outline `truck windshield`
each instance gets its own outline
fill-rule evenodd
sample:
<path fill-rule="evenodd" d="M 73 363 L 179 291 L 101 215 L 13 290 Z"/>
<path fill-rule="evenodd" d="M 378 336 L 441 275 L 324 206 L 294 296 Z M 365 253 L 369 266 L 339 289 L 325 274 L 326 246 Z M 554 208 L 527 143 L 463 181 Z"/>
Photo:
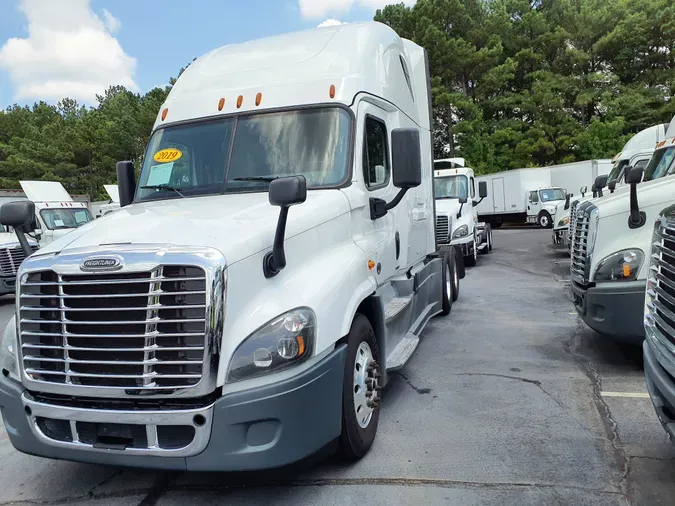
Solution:
<path fill-rule="evenodd" d="M 669 169 L 672 164 L 675 157 L 675 146 L 668 147 L 670 148 L 660 150 L 655 152 L 649 162 L 645 170 L 644 180 L 648 181 L 660 178 L 668 174 Z"/>
<path fill-rule="evenodd" d="M 453 175 L 455 176 L 439 177 L 434 178 L 435 199 L 451 199 L 468 198 L 468 186 L 467 177 L 464 175 Z"/>
<path fill-rule="evenodd" d="M 336 187 L 346 182 L 349 175 L 349 155 L 351 147 L 350 116 L 344 109 L 332 107 L 239 116 L 168 127 L 156 131 L 150 140 L 141 172 L 136 200 L 141 201 L 229 193 L 256 192 L 266 191 L 272 179 L 292 175 L 305 175 L 308 188 Z"/>
<path fill-rule="evenodd" d="M 47 228 L 51 230 L 57 229 L 76 228 L 92 220 L 92 217 L 89 211 L 85 208 L 73 209 L 57 208 L 59 209 L 44 209 L 39 212 Z"/>
<path fill-rule="evenodd" d="M 555 201 L 560 200 L 565 200 L 566 197 L 565 190 L 558 188 L 551 189 L 539 190 L 540 200 L 543 202 Z"/>
<path fill-rule="evenodd" d="M 630 160 L 624 159 L 625 160 L 620 160 L 614 163 L 613 167 L 608 176 L 608 181 L 617 180 L 617 182 L 621 180 L 625 168 L 628 164 Z"/>

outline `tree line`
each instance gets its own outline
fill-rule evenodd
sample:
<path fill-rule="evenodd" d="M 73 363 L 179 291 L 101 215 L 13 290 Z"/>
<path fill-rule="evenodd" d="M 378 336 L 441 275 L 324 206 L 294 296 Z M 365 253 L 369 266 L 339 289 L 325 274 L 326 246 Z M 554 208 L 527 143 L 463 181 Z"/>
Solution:
<path fill-rule="evenodd" d="M 671 0 L 419 0 L 412 8 L 398 3 L 377 11 L 374 19 L 392 26 L 399 34 L 425 47 L 429 54 L 434 110 L 434 148 L 436 157 L 462 156 L 480 173 L 614 156 L 632 134 L 659 122 L 668 122 L 675 112 L 675 4 Z M 60 180 L 71 194 L 89 194 L 93 200 L 105 198 L 102 185 L 114 182 L 116 160 L 140 160 L 160 107 L 176 80 L 171 78 L 169 86 L 138 95 L 120 86 L 113 86 L 97 99 L 96 107 L 86 107 L 66 97 L 55 105 L 42 102 L 29 106 L 12 105 L 0 113 L 0 188 L 18 188 L 20 179 Z"/>

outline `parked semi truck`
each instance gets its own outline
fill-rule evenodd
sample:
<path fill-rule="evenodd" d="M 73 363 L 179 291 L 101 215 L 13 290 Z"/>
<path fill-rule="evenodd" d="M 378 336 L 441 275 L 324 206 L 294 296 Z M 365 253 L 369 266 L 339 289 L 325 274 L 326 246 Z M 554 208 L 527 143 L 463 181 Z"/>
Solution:
<path fill-rule="evenodd" d="M 660 421 L 670 438 L 675 443 L 675 226 L 675 199 L 671 194 L 671 205 L 662 210 L 652 227 L 652 243 L 649 257 L 644 314 L 645 339 L 643 345 L 645 380 L 651 400 Z"/>
<path fill-rule="evenodd" d="M 178 79 L 158 114 L 137 183 L 131 161 L 117 164 L 120 210 L 55 241 L 24 262 L 20 270 L 16 318 L 8 325 L 4 338 L 0 400 L 9 439 L 19 451 L 46 457 L 122 466 L 186 470 L 244 470 L 276 467 L 297 461 L 335 442 L 344 456 L 358 460 L 369 450 L 377 431 L 382 390 L 392 371 L 402 367 L 416 348 L 421 331 L 432 316 L 451 312 L 455 255 L 439 252 L 435 238 L 430 84 L 426 50 L 379 23 L 351 23 L 221 47 L 197 59 Z M 21 232 L 31 222 L 29 204 L 8 204 L 0 210 L 2 217 Z"/>
<path fill-rule="evenodd" d="M 457 247 L 466 265 L 471 266 L 476 265 L 479 252 L 485 254 L 489 253 L 494 245 L 491 225 L 478 221 L 476 207 L 479 201 L 487 195 L 487 187 L 485 182 L 476 183 L 473 169 L 464 166 L 464 159 L 451 158 L 434 161 L 434 192 L 436 200 L 436 234 L 439 245 L 448 245 Z"/>
<path fill-rule="evenodd" d="M 0 225 L 0 296 L 12 293 L 14 293 L 15 289 L 16 274 L 21 264 L 26 257 L 26 253 L 17 240 L 16 236 L 10 228 Z M 29 241 L 30 252 L 37 250 L 38 246 L 35 241 Z"/>
<path fill-rule="evenodd" d="M 649 258 L 651 253 L 653 229 L 651 225 L 664 207 L 671 203 L 675 194 L 675 131 L 671 131 L 667 140 L 658 144 L 646 168 L 638 167 L 627 168 L 625 179 L 627 186 L 610 195 L 578 205 L 572 228 L 571 292 L 577 311 L 589 327 L 604 335 L 627 342 L 641 344 L 645 334 L 643 323 L 643 310 L 646 284 L 649 273 Z"/>
<path fill-rule="evenodd" d="M 118 185 L 106 184 L 104 188 L 110 199 L 99 202 L 93 202 L 91 206 L 91 212 L 95 219 L 105 216 L 120 209 Z"/>

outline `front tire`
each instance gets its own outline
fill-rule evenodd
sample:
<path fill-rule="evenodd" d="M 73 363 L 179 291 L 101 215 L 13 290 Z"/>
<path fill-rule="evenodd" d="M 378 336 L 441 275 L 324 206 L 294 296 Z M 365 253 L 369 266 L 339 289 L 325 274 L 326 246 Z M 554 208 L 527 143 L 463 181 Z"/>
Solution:
<path fill-rule="evenodd" d="M 451 312 L 453 300 L 453 271 L 456 270 L 456 264 L 453 255 L 457 254 L 453 250 L 446 252 L 441 256 L 442 262 L 442 287 L 441 300 L 442 304 L 441 315 L 446 316 Z"/>
<path fill-rule="evenodd" d="M 375 438 L 378 426 L 380 409 L 379 405 L 381 389 L 380 384 L 379 350 L 374 332 L 368 319 L 364 315 L 356 314 L 347 339 L 348 346 L 343 383 L 342 430 L 339 445 L 339 452 L 346 460 L 353 461 L 361 459 L 370 449 Z"/>
<path fill-rule="evenodd" d="M 477 247 L 475 239 L 474 240 L 472 244 L 473 244 L 473 253 L 468 256 L 464 257 L 465 263 L 467 266 L 472 267 L 476 266 L 477 262 Z"/>
<path fill-rule="evenodd" d="M 541 228 L 552 228 L 552 220 L 551 216 L 547 211 L 543 210 L 539 213 L 538 218 L 538 223 Z"/>
<path fill-rule="evenodd" d="M 492 230 L 489 224 L 487 224 L 485 230 L 486 244 L 485 246 L 481 251 L 482 254 L 488 254 L 492 249 Z"/>
<path fill-rule="evenodd" d="M 449 253 L 451 264 L 452 299 L 453 302 L 457 300 L 459 296 L 460 283 L 459 268 L 459 258 L 456 249 L 452 247 L 452 249 Z"/>

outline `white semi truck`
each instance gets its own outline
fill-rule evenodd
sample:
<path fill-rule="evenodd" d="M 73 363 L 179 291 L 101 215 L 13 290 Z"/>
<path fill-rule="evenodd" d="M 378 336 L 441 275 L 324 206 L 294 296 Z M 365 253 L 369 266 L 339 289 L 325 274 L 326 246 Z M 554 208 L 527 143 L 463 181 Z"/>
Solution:
<path fill-rule="evenodd" d="M 644 338 L 643 311 L 645 288 L 650 271 L 649 266 L 652 243 L 652 226 L 660 212 L 674 200 L 675 188 L 675 131 L 669 131 L 667 140 L 659 142 L 646 168 L 638 167 L 627 167 L 625 178 L 626 185 L 612 195 L 578 204 L 571 227 L 573 231 L 571 245 L 571 294 L 578 313 L 589 327 L 604 335 L 626 342 L 640 344 Z"/>
<path fill-rule="evenodd" d="M 658 417 L 672 442 L 675 442 L 675 197 L 671 196 L 671 205 L 662 210 L 652 227 L 652 244 L 649 256 L 644 314 L 645 339 L 643 345 L 645 379 L 649 394 Z"/>
<path fill-rule="evenodd" d="M 344 456 L 358 460 L 368 451 L 377 433 L 381 391 L 392 371 L 403 367 L 418 344 L 420 333 L 432 316 L 451 312 L 456 257 L 439 252 L 435 238 L 430 84 L 426 51 L 381 23 L 351 23 L 222 47 L 200 57 L 180 76 L 158 114 L 137 185 L 132 162 L 117 164 L 121 209 L 54 242 L 24 262 L 18 276 L 17 316 L 5 330 L 0 381 L 0 402 L 9 439 L 19 451 L 46 457 L 111 465 L 162 469 L 228 471 L 272 468 L 295 462 L 336 441 Z M 30 224 L 29 204 L 7 204 L 0 211 L 0 216 L 20 231 Z"/>
<path fill-rule="evenodd" d="M 0 225 L 0 296 L 10 294 L 15 292 L 15 284 L 17 272 L 21 264 L 26 257 L 26 253 L 17 240 L 17 238 L 10 228 Z M 37 250 L 38 246 L 35 241 L 29 241 L 30 252 Z"/>
<path fill-rule="evenodd" d="M 439 245 L 447 245 L 457 247 L 467 266 L 476 266 L 479 251 L 485 255 L 492 250 L 493 244 L 492 227 L 488 224 L 478 221 L 476 207 L 480 201 L 475 199 L 487 197 L 487 187 L 485 182 L 476 183 L 473 169 L 464 166 L 464 160 L 458 158 L 434 160 L 434 191 L 436 202 L 436 234 Z"/>

